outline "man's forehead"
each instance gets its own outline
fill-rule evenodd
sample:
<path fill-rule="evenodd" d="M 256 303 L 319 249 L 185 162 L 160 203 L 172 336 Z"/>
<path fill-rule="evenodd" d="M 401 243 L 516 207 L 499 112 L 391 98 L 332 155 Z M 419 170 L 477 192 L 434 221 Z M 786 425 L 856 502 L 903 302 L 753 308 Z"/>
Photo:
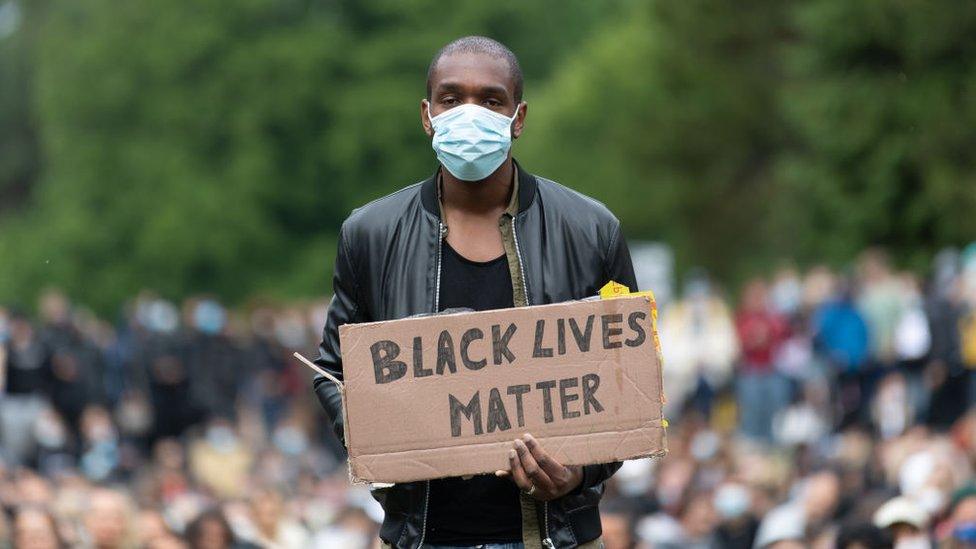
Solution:
<path fill-rule="evenodd" d="M 458 52 L 445 55 L 438 60 L 433 73 L 431 84 L 434 90 L 444 85 L 478 88 L 489 87 L 503 87 L 511 93 L 515 90 L 511 67 L 506 59 L 485 53 L 467 52 Z"/>

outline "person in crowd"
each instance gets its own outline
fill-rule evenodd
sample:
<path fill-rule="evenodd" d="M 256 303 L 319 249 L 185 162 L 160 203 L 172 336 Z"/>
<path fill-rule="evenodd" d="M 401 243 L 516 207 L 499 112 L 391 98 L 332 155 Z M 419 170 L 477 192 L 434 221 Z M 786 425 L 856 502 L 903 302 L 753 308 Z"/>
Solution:
<path fill-rule="evenodd" d="M 29 463 L 35 449 L 35 442 L 31 437 L 31 428 L 46 406 L 46 395 L 50 386 L 50 365 L 48 353 L 35 328 L 26 315 L 14 311 L 9 318 L 9 332 L 4 343 L 4 366 L 0 372 L 4 374 L 4 395 L 0 402 L 0 448 L 5 458 L 13 463 Z"/>
<path fill-rule="evenodd" d="M 318 533 L 314 539 L 314 547 L 322 549 L 334 547 L 375 547 L 377 543 L 378 526 L 368 511 L 361 506 L 354 505 L 343 508 L 331 525 Z"/>
<path fill-rule="evenodd" d="M 785 318 L 791 318 L 801 314 L 803 303 L 803 284 L 798 270 L 793 264 L 785 263 L 780 266 L 773 275 L 769 293 L 770 305 L 773 311 Z"/>
<path fill-rule="evenodd" d="M 604 546 L 607 549 L 633 549 L 636 545 L 634 530 L 634 520 L 635 510 L 624 500 L 610 500 L 601 506 L 600 512 Z"/>
<path fill-rule="evenodd" d="M 49 362 L 50 379 L 47 385 L 47 392 L 51 403 L 65 421 L 75 436 L 79 434 L 82 411 L 89 403 L 102 403 L 105 395 L 101 384 L 103 380 L 103 359 L 94 342 L 84 336 L 77 323 L 72 321 L 72 307 L 66 296 L 59 290 L 51 289 L 42 294 L 39 305 L 42 327 L 39 334 Z"/>
<path fill-rule="evenodd" d="M 185 537 L 190 549 L 249 549 L 256 546 L 249 543 L 238 541 L 226 518 L 219 509 L 211 509 L 200 514 L 187 526 Z"/>
<path fill-rule="evenodd" d="M 970 400 L 967 394 L 966 371 L 963 350 L 964 337 L 967 332 L 967 309 L 965 301 L 963 279 L 959 276 L 956 255 L 939 254 L 934 266 L 925 307 L 925 312 L 931 336 L 930 354 L 923 375 L 923 396 L 927 402 L 920 420 L 937 428 L 946 428 L 967 408 L 976 402 L 976 393 Z"/>
<path fill-rule="evenodd" d="M 65 546 L 59 534 L 58 528 L 53 516 L 39 507 L 23 506 L 16 512 L 13 523 L 13 546 L 18 549 L 61 549 Z"/>
<path fill-rule="evenodd" d="M 976 548 L 976 484 L 969 484 L 955 492 L 949 510 L 948 518 L 942 528 L 944 534 L 939 547 L 947 549 L 971 549 Z"/>
<path fill-rule="evenodd" d="M 820 304 L 814 316 L 813 325 L 817 349 L 827 362 L 835 376 L 835 397 L 838 410 L 838 422 L 840 427 L 845 427 L 853 423 L 865 420 L 862 405 L 867 398 L 866 389 L 868 384 L 866 370 L 869 353 L 868 326 L 855 304 L 853 290 L 847 280 L 842 278 L 835 281 L 836 286 L 832 296 Z"/>
<path fill-rule="evenodd" d="M 247 362 L 236 341 L 228 335 L 228 317 L 226 309 L 218 302 L 211 298 L 188 300 L 185 305 L 187 330 L 184 336 L 186 340 L 186 364 L 189 372 L 190 390 L 195 405 L 207 417 L 217 416 L 227 418 L 235 417 L 235 406 L 240 387 L 247 378 Z"/>
<path fill-rule="evenodd" d="M 732 316 L 725 302 L 718 294 L 703 272 L 695 270 L 688 278 L 684 285 L 683 299 L 670 304 L 663 309 L 659 323 L 660 341 L 668 341 L 667 345 L 662 345 L 664 386 L 668 399 L 664 406 L 665 415 L 673 417 L 679 414 L 685 402 L 690 400 L 690 406 L 706 418 L 710 417 L 715 397 L 732 379 L 733 366 L 739 350 Z"/>
<path fill-rule="evenodd" d="M 742 432 L 749 438 L 767 443 L 772 440 L 773 418 L 789 403 L 789 386 L 776 369 L 773 361 L 788 335 L 788 328 L 785 319 L 771 309 L 768 300 L 768 292 L 765 280 L 755 279 L 747 283 L 743 290 L 742 303 L 735 320 L 741 353 L 740 365 L 736 381 L 736 387 Z"/>
<path fill-rule="evenodd" d="M 292 520 L 284 511 L 285 502 L 282 495 L 276 491 L 265 489 L 258 489 L 251 495 L 249 503 L 250 519 L 254 529 L 252 541 L 260 545 L 298 549 L 309 546 L 309 534 L 301 524 Z"/>
<path fill-rule="evenodd" d="M 806 536 L 804 530 L 805 525 L 801 510 L 791 506 L 774 508 L 766 515 L 758 530 L 754 546 L 757 549 L 804 549 L 808 546 L 805 542 Z"/>
<path fill-rule="evenodd" d="M 199 483 L 207 487 L 215 493 L 225 498 L 241 497 L 246 489 L 246 480 L 254 460 L 253 452 L 242 440 L 233 423 L 222 417 L 215 417 L 204 430 L 204 437 L 192 443 L 189 448 L 188 459 L 189 468 Z"/>
<path fill-rule="evenodd" d="M 778 546 L 779 543 L 801 540 L 808 540 L 812 543 L 827 543 L 836 537 L 836 525 L 834 521 L 840 500 L 840 482 L 836 472 L 825 470 L 811 474 L 798 485 L 795 498 L 769 511 L 760 525 L 756 539 L 756 546 L 761 547 Z"/>
<path fill-rule="evenodd" d="M 931 324 L 925 310 L 925 301 L 918 277 L 911 273 L 901 273 L 897 279 L 900 285 L 901 313 L 895 328 L 894 346 L 898 369 L 905 381 L 908 399 L 910 419 L 912 423 L 923 420 L 928 410 L 930 393 L 924 385 L 924 371 L 932 350 L 932 339 Z"/>
<path fill-rule="evenodd" d="M 136 519 L 136 523 L 137 545 L 141 547 L 153 547 L 162 544 L 182 543 L 172 531 L 167 523 L 165 518 L 157 509 L 140 509 Z"/>
<path fill-rule="evenodd" d="M 886 531 L 891 540 L 895 549 L 928 549 L 932 546 L 930 537 L 927 530 L 930 522 L 930 517 L 927 511 L 913 498 L 902 496 L 898 496 L 884 503 L 875 513 L 873 517 L 873 524 L 878 528 Z"/>
<path fill-rule="evenodd" d="M 753 545 L 759 524 L 752 511 L 753 506 L 752 495 L 749 489 L 739 482 L 729 481 L 721 486 L 715 491 L 713 505 L 720 521 L 716 531 L 716 544 L 720 547 L 731 549 L 750 549 Z"/>
<path fill-rule="evenodd" d="M 857 262 L 857 282 L 860 287 L 857 300 L 857 307 L 863 316 L 868 327 L 871 356 L 874 362 L 873 367 L 883 370 L 893 367 L 897 363 L 896 340 L 896 332 L 898 323 L 902 317 L 904 301 L 902 297 L 903 289 L 891 268 L 888 256 L 882 249 L 873 248 L 863 251 Z"/>
<path fill-rule="evenodd" d="M 87 541 L 95 549 L 124 549 L 136 547 L 136 536 L 133 530 L 134 524 L 134 509 L 132 504 L 123 492 L 106 488 L 102 488 L 91 491 L 87 501 L 87 507 L 84 514 L 84 525 Z"/>

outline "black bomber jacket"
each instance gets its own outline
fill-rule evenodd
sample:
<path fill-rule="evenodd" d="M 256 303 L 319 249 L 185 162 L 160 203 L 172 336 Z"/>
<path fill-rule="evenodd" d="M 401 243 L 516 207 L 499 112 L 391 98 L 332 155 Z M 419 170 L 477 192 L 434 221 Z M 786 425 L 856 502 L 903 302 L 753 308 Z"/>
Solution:
<path fill-rule="evenodd" d="M 333 294 L 316 364 L 342 379 L 342 362 L 337 328 L 344 324 L 398 319 L 438 311 L 442 237 L 447 233 L 440 214 L 437 173 L 429 178 L 354 210 L 341 226 L 333 280 Z M 516 164 L 517 182 L 513 205 L 501 218 L 499 224 L 511 268 L 516 305 L 539 305 L 593 297 L 611 279 L 637 290 L 631 259 L 617 219 L 602 203 L 554 182 L 528 173 Z M 597 538 L 602 534 L 598 504 L 604 490 L 603 483 L 620 467 L 619 463 L 584 466 L 581 487 L 557 500 L 535 505 L 542 536 L 541 545 L 568 549 Z M 379 537 L 395 548 L 419 548 L 424 542 L 430 482 L 412 482 L 372 491 L 386 511 Z M 338 389 L 321 375 L 312 382 L 318 399 L 330 417 L 336 434 L 343 440 L 342 404 Z"/>

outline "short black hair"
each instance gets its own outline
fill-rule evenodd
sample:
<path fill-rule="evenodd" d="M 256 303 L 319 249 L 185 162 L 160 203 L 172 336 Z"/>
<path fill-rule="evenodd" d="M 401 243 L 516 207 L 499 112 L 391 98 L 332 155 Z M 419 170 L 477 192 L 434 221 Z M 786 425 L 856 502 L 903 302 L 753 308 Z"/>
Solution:
<path fill-rule="evenodd" d="M 521 102 L 523 90 L 523 77 L 520 65 L 516 56 L 508 47 L 493 39 L 482 36 L 465 36 L 449 43 L 436 52 L 429 66 L 427 74 L 427 99 L 430 100 L 432 91 L 432 78 L 438 63 L 442 57 L 459 53 L 472 53 L 485 54 L 494 58 L 503 59 L 508 63 L 511 77 L 514 84 L 514 96 L 516 103 Z"/>

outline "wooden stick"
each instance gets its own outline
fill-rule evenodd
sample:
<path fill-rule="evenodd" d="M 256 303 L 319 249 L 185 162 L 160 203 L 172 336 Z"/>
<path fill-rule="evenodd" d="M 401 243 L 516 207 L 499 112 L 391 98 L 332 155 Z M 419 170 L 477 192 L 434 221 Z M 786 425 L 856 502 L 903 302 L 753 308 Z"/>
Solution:
<path fill-rule="evenodd" d="M 344 384 L 338 378 L 321 368 L 297 352 L 293 352 L 293 356 L 297 359 L 316 372 L 322 375 L 334 383 L 339 388 L 341 393 L 344 389 Z"/>

